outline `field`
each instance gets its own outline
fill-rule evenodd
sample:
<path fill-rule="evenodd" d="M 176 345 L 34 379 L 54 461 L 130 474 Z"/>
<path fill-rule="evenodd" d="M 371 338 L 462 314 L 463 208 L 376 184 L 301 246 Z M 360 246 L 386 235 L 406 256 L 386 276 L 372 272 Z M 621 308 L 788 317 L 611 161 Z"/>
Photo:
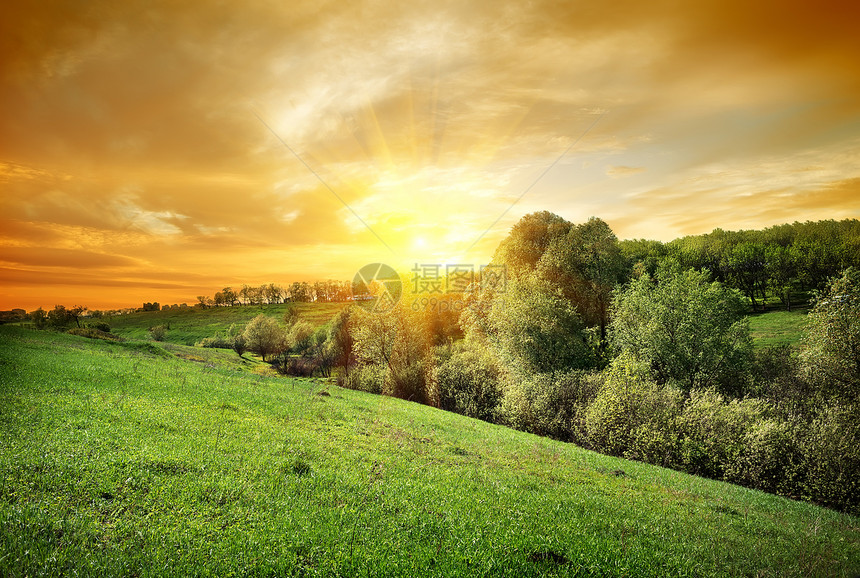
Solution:
<path fill-rule="evenodd" d="M 254 317 L 262 313 L 280 319 L 288 307 L 295 307 L 299 314 L 299 318 L 317 326 L 325 324 L 344 307 L 346 303 L 297 303 L 293 305 L 282 304 L 255 306 L 222 307 L 205 309 L 191 308 L 175 310 L 144 312 L 113 316 L 104 319 L 110 326 L 113 333 L 128 339 L 149 339 L 149 328 L 159 325 L 169 327 L 164 340 L 169 343 L 192 345 L 204 338 L 213 336 L 217 333 L 227 331 L 232 324 L 242 326 Z"/>
<path fill-rule="evenodd" d="M 754 344 L 758 347 L 772 346 L 786 344 L 793 346 L 799 345 L 803 333 L 809 308 L 796 308 L 791 311 L 779 310 L 754 314 L 749 316 L 750 329 Z"/>
<path fill-rule="evenodd" d="M 815 506 L 643 464 L 603 456 L 572 446 L 400 400 L 341 389 L 326 382 L 260 375 L 258 363 L 240 360 L 233 352 L 136 342 L 117 343 L 2 326 L 0 340 L 0 575 L 298 575 L 721 576 L 856 576 L 860 571 L 860 519 Z"/>

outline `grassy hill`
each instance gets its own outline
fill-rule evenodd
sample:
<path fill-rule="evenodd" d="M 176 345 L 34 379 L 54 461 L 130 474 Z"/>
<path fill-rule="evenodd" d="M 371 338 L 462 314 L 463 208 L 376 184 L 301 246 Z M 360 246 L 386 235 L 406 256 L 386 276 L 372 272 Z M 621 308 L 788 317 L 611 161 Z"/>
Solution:
<path fill-rule="evenodd" d="M 239 360 L 235 353 L 167 345 L 174 353 L 150 343 L 93 341 L 69 335 L 1 327 L 0 344 L 0 575 L 378 575 L 775 576 L 856 576 L 860 571 L 860 519 L 819 507 L 639 463 L 603 456 L 572 446 L 400 400 L 341 389 L 319 380 L 299 380 L 255 374 L 256 363 Z"/>
<path fill-rule="evenodd" d="M 220 307 L 204 309 L 192 308 L 162 311 L 140 312 L 114 316 L 105 319 L 111 327 L 112 333 L 131 339 L 149 339 L 148 329 L 159 325 L 170 326 L 164 341 L 172 343 L 191 345 L 204 338 L 213 336 L 219 332 L 225 332 L 232 324 L 243 325 L 256 316 L 262 313 L 280 319 L 288 307 L 295 307 L 301 319 L 317 326 L 327 323 L 347 304 L 344 303 L 297 303 L 293 305 L 280 304 L 257 306 Z"/>

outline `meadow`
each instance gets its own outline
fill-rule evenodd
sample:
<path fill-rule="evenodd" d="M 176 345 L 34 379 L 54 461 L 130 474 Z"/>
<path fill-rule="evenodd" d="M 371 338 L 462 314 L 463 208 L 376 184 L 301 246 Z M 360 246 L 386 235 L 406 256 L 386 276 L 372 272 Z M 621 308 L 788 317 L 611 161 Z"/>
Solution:
<path fill-rule="evenodd" d="M 136 341 L 118 343 L 6 326 L 0 329 L 0 574 L 6 576 L 99 575 L 404 576 L 423 575 L 596 576 L 856 576 L 860 571 L 860 519 L 812 505 L 641 463 L 603 456 L 574 446 L 390 397 L 342 389 L 325 380 L 288 378 L 263 374 L 260 363 L 241 359 L 232 352 Z"/>
<path fill-rule="evenodd" d="M 804 328 L 809 308 L 795 308 L 790 311 L 782 310 L 774 310 L 752 314 L 748 316 L 750 327 L 750 332 L 756 347 L 767 347 L 787 344 L 793 346 L 799 346 Z"/>

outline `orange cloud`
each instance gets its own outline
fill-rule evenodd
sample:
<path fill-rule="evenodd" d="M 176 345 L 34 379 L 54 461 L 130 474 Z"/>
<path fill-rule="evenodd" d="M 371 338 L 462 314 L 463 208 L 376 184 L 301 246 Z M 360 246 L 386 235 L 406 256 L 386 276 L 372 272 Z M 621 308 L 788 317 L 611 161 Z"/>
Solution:
<path fill-rule="evenodd" d="M 660 237 L 724 228 L 759 227 L 797 219 L 858 217 L 856 144 L 860 141 L 860 41 L 854 30 L 859 8 L 838 3 L 772 2 L 595 2 L 339 3 L 306 2 L 199 5 L 136 1 L 90 7 L 68 0 L 11 4 L 0 23 L 0 211 L 0 258 L 8 285 L 0 294 L 0 307 L 65 300 L 70 286 L 91 304 L 161 300 L 184 301 L 221 284 L 330 277 L 349 278 L 357 267 L 373 260 L 485 262 L 509 227 L 525 212 L 547 208 L 577 222 L 595 214 L 606 219 L 620 236 Z"/>

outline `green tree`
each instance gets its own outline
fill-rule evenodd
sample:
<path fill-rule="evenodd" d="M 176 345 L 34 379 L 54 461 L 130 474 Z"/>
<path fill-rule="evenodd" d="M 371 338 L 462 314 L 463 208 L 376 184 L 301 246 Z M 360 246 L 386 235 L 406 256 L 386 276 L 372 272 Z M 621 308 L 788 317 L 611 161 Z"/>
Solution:
<path fill-rule="evenodd" d="M 738 378 L 749 363 L 752 347 L 747 320 L 744 315 L 745 305 L 741 296 L 716 281 L 711 282 L 708 273 L 690 269 L 682 273 L 663 268 L 654 279 L 646 274 L 635 280 L 615 298 L 611 337 L 616 348 L 622 352 L 630 352 L 635 358 L 648 364 L 654 379 L 660 383 L 675 382 L 684 390 L 716 386 L 726 392 L 738 395 L 742 393 Z"/>
<path fill-rule="evenodd" d="M 860 270 L 850 267 L 839 277 L 831 280 L 825 291 L 819 296 L 814 307 L 808 316 L 808 329 L 802 345 L 801 359 L 807 374 L 813 378 L 825 394 L 834 394 L 850 400 L 856 400 L 860 394 Z"/>
<path fill-rule="evenodd" d="M 76 306 L 71 308 L 67 308 L 62 305 L 56 305 L 52 310 L 47 313 L 46 318 L 47 324 L 56 329 L 62 329 L 66 328 L 74 323 L 78 327 L 80 327 L 80 315 L 87 309 L 82 306 Z"/>
<path fill-rule="evenodd" d="M 587 334 L 581 318 L 569 301 L 542 281 L 534 279 L 510 280 L 505 292 L 496 294 L 488 318 L 488 338 L 499 348 L 502 358 L 509 362 L 516 370 L 529 374 L 590 367 L 594 362 L 593 354 L 587 343 Z"/>
<path fill-rule="evenodd" d="M 47 314 L 43 308 L 39 307 L 39 308 L 29 313 L 29 317 L 32 322 L 37 329 L 44 329 L 48 324 Z"/>
<path fill-rule="evenodd" d="M 237 293 L 232 288 L 228 286 L 223 288 L 221 292 L 223 296 L 223 300 L 226 305 L 233 306 L 238 303 L 239 297 Z"/>
<path fill-rule="evenodd" d="M 570 301 L 582 318 L 586 326 L 599 328 L 599 343 L 602 349 L 606 340 L 606 329 L 608 325 L 612 291 L 625 279 L 627 272 L 626 262 L 618 244 L 617 238 L 608 225 L 600 219 L 592 217 L 586 223 L 570 228 L 566 235 L 553 239 L 542 256 L 538 265 L 538 274 L 549 281 Z"/>
<path fill-rule="evenodd" d="M 510 233 L 500 244 L 494 253 L 493 264 L 504 264 L 507 268 L 509 276 L 514 279 L 528 275 L 536 268 L 539 261 L 553 241 L 564 236 L 569 232 L 573 225 L 561 217 L 547 211 L 543 211 L 526 215 L 519 222 L 515 224 Z"/>
<path fill-rule="evenodd" d="M 248 350 L 261 356 L 263 360 L 267 362 L 287 349 L 289 345 L 287 331 L 271 317 L 260 314 L 248 322 L 243 333 L 247 349 Z"/>

